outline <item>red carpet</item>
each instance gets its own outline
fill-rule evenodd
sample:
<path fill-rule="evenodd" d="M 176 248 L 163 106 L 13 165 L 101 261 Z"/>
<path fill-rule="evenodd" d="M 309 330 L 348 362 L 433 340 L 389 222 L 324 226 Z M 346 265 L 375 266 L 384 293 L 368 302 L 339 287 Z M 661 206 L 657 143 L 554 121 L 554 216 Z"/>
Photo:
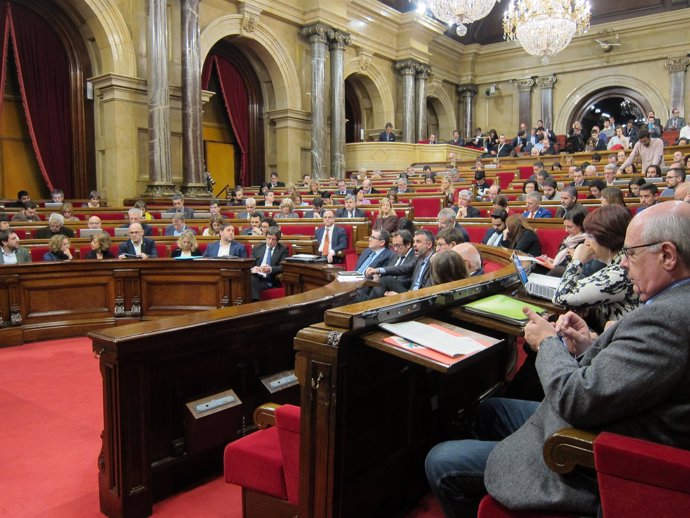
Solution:
<path fill-rule="evenodd" d="M 97 361 L 92 354 L 88 338 L 80 338 L 31 344 L 0 350 L 0 518 L 100 518 L 96 467 L 102 424 L 101 380 Z M 241 514 L 241 497 L 239 488 L 227 484 L 220 478 L 156 504 L 153 515 L 157 518 L 239 518 Z M 437 518 L 443 515 L 433 498 L 426 497 L 407 518 Z"/>

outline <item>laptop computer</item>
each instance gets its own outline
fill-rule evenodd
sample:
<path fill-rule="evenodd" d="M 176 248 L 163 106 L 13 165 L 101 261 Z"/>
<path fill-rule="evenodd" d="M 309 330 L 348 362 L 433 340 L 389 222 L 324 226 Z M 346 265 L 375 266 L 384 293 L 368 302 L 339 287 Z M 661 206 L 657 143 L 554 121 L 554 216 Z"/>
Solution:
<path fill-rule="evenodd" d="M 520 279 L 528 294 L 533 296 L 551 301 L 553 299 L 561 280 L 559 277 L 555 277 L 533 273 L 528 275 L 522 264 L 517 254 L 512 254 L 512 259 Z"/>
<path fill-rule="evenodd" d="M 117 227 L 114 230 L 115 237 L 129 237 L 129 228 L 127 227 L 123 228 Z"/>
<path fill-rule="evenodd" d="M 79 237 L 82 238 L 90 238 L 95 234 L 104 233 L 108 233 L 103 229 L 96 229 L 84 228 L 79 230 Z"/>

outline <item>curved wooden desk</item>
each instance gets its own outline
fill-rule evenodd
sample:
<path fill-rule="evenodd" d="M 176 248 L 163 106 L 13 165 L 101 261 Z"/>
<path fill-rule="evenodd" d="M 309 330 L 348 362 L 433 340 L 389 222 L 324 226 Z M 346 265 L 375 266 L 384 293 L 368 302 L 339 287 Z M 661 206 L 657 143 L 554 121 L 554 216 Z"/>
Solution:
<path fill-rule="evenodd" d="M 149 319 L 246 303 L 250 298 L 250 269 L 254 263 L 254 259 L 193 260 L 149 259 L 135 260 L 74 261 L 55 263 L 35 263 L 12 266 L 4 265 L 0 270 L 0 344 L 7 346 L 32 341 L 82 335 L 91 330 Z"/>

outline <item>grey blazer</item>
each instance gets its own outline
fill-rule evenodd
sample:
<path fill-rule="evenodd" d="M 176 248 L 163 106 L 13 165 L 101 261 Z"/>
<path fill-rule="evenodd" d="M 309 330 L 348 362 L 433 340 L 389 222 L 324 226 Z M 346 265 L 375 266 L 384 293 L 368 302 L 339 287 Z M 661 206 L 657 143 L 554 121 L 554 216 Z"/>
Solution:
<path fill-rule="evenodd" d="M 690 336 L 690 321 L 687 317 L 687 302 L 690 298 L 690 283 L 665 290 L 650 304 L 640 306 L 602 334 L 578 361 L 569 354 L 558 338 L 548 338 L 542 343 L 536 361 L 536 367 L 546 396 L 536 411 L 523 426 L 496 446 L 489 457 L 485 472 L 485 482 L 488 493 L 512 510 L 551 510 L 596 515 L 598 504 L 596 479 L 580 471 L 565 476 L 554 473 L 545 465 L 542 455 L 543 443 L 553 432 L 565 427 L 575 427 L 597 432 L 606 431 L 666 444 L 690 450 L 690 348 L 687 343 Z"/>
<path fill-rule="evenodd" d="M 20 246 L 16 251 L 17 262 L 18 264 L 27 263 L 31 263 L 31 255 L 28 249 Z M 4 255 L 0 249 L 0 265 L 4 264 Z"/>

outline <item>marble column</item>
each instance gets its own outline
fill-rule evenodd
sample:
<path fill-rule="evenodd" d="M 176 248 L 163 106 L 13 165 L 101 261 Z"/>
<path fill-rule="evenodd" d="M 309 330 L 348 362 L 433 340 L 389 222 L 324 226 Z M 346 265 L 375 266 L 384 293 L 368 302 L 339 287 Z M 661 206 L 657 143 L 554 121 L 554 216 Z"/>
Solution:
<path fill-rule="evenodd" d="M 477 93 L 477 89 L 476 85 L 467 84 L 458 86 L 458 91 L 462 99 L 463 111 L 462 131 L 463 131 L 462 137 L 467 138 L 472 136 L 473 132 L 474 113 L 473 112 L 473 99 Z"/>
<path fill-rule="evenodd" d="M 671 79 L 670 105 L 671 109 L 677 108 L 681 116 L 687 119 L 689 115 L 684 109 L 685 103 L 685 72 L 690 62 L 690 57 L 668 59 L 664 64 L 669 71 Z M 671 114 L 664 114 L 667 118 Z M 662 123 L 666 123 L 665 122 L 662 116 Z"/>
<path fill-rule="evenodd" d="M 301 31 L 302 36 L 309 39 L 311 47 L 311 114 L 312 118 L 311 137 L 312 144 L 311 153 L 312 177 L 316 179 L 323 179 L 329 177 L 326 169 L 327 135 L 327 116 L 325 108 L 327 103 L 326 92 L 326 51 L 328 39 L 333 33 L 332 29 L 322 24 L 317 23 L 309 26 L 303 27 Z"/>
<path fill-rule="evenodd" d="M 420 64 L 417 68 L 417 73 L 415 82 L 416 86 L 416 103 L 417 107 L 416 128 L 416 141 L 425 140 L 427 137 L 427 81 L 430 75 L 431 67 L 425 64 Z"/>
<path fill-rule="evenodd" d="M 403 98 L 402 123 L 402 142 L 413 142 L 415 133 L 415 78 L 418 62 L 410 60 L 396 62 L 395 67 L 402 77 L 402 94 Z"/>
<path fill-rule="evenodd" d="M 345 178 L 345 92 L 344 63 L 344 52 L 346 47 L 351 44 L 351 38 L 349 33 L 335 30 L 330 41 L 330 59 L 331 111 L 330 115 L 331 125 L 331 176 L 338 179 Z"/>
<path fill-rule="evenodd" d="M 541 88 L 541 117 L 545 128 L 553 130 L 553 87 L 557 80 L 556 75 L 537 77 L 536 84 Z"/>
<path fill-rule="evenodd" d="M 535 83 L 534 79 L 530 78 L 515 80 L 513 81 L 519 93 L 519 124 L 525 122 L 529 130 L 532 126 L 531 121 L 531 112 L 532 108 L 531 95 L 531 90 Z"/>
<path fill-rule="evenodd" d="M 148 0 L 147 75 L 149 139 L 149 181 L 144 196 L 166 196 L 171 194 L 176 190 L 172 181 L 170 135 L 169 96 L 168 63 L 167 4 L 166 0 Z"/>
<path fill-rule="evenodd" d="M 199 11 L 199 0 L 181 0 L 182 91 L 182 122 L 183 166 L 183 183 L 180 190 L 188 197 L 210 196 L 213 194 L 208 191 L 204 176 L 204 169 L 202 147 L 202 107 L 201 84 L 201 61 Z"/>

